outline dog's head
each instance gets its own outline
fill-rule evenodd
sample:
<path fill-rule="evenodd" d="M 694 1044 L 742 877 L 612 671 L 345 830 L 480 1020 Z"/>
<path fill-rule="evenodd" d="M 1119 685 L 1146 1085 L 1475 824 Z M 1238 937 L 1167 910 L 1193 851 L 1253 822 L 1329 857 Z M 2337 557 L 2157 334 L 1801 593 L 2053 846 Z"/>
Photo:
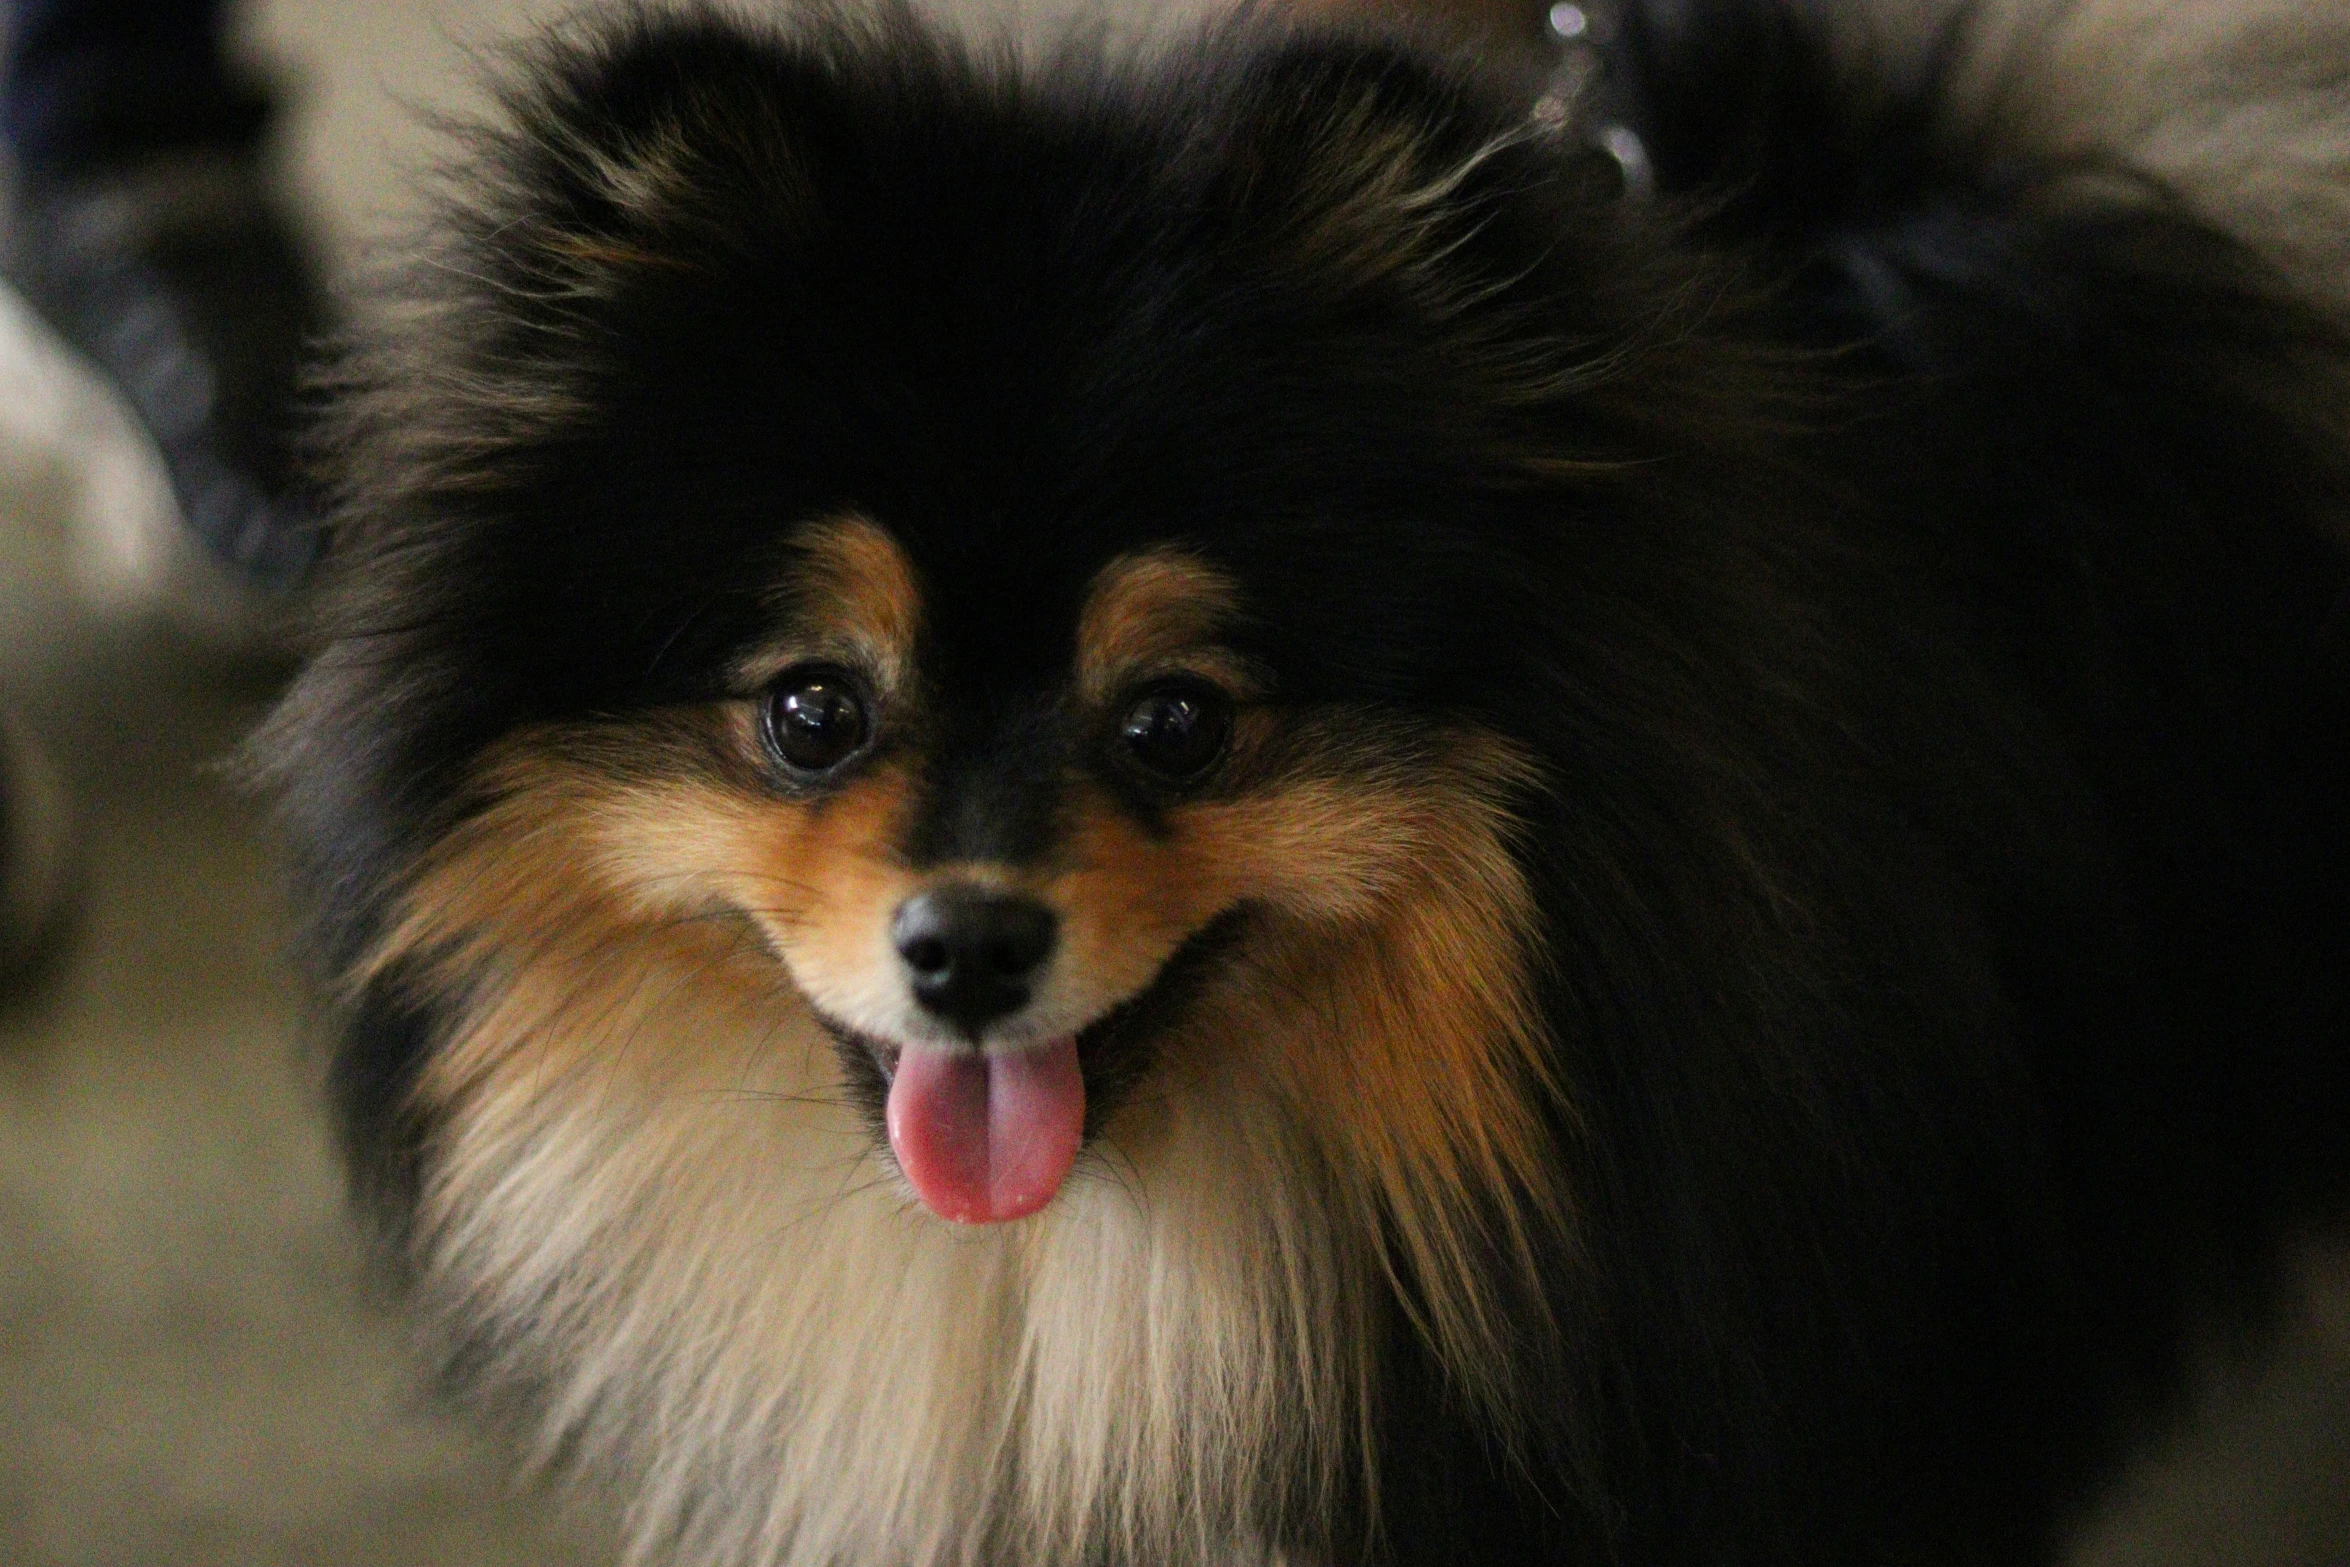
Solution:
<path fill-rule="evenodd" d="M 762 1464 L 872 1463 L 896 1524 L 791 1512 L 807 1541 L 944 1528 L 1014 1455 L 1032 1512 L 1086 1540 L 1316 1511 L 1279 1473 L 1334 1476 L 1357 1447 L 1378 1298 L 1396 1298 L 1481 1396 L 1509 1401 L 1500 1296 L 1565 1206 L 1553 1151 L 1563 1122 L 1539 997 L 1558 960 L 1523 835 L 1585 812 L 1593 889 L 1637 846 L 1603 764 L 1678 740 L 1607 729 L 1625 688 L 1683 681 L 1689 646 L 1650 647 L 1641 628 L 1752 561 L 1682 559 L 1674 519 L 1699 504 L 1660 451 L 1721 456 L 1763 371 L 1707 337 L 1704 286 L 1614 213 L 1604 174 L 1524 115 L 1383 48 L 1238 34 L 1148 72 L 983 70 L 903 24 L 764 41 L 712 23 L 659 22 L 543 61 L 412 318 L 381 338 L 352 399 L 332 639 L 273 731 L 360 1021 L 342 1068 L 355 1131 L 475 1318 L 528 1320 L 583 1377 L 653 1376 L 686 1355 L 696 1399 L 744 1398 L 712 1431 L 798 1422 Z"/>

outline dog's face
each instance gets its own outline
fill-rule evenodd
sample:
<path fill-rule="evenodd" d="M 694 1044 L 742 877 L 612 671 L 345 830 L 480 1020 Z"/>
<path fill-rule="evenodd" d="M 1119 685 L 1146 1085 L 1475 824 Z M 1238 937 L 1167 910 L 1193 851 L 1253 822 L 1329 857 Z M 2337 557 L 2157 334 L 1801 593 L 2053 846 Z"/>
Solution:
<path fill-rule="evenodd" d="M 1566 1206 L 1551 1150 L 1563 1119 L 1536 999 L 1551 953 L 1520 844 L 1528 809 L 1568 799 L 1618 838 L 1643 802 L 1551 740 L 1628 683 L 1683 680 L 1684 647 L 1650 658 L 1640 630 L 1703 576 L 1668 558 L 1674 480 L 1638 438 L 1742 397 L 1744 369 L 1680 321 L 1637 356 L 1624 346 L 1689 286 L 1618 265 L 1602 195 L 1537 132 L 1374 49 L 1242 47 L 1165 83 L 1013 88 L 910 32 L 782 45 L 683 22 L 554 62 L 441 274 L 457 285 L 385 354 L 356 415 L 334 640 L 280 718 L 303 825 L 362 1021 L 342 1065 L 354 1128 L 412 1218 L 420 1262 L 489 1362 L 543 1393 L 551 1430 L 643 1468 L 649 1518 L 736 1559 L 946 1561 L 1015 1537 L 1067 1558 L 1190 1561 L 1317 1523 L 1363 1474 L 1377 1346 L 1407 1320 L 1476 1400 L 1511 1405 L 1506 1295 Z M 1593 751 L 1631 757 L 1674 737 L 1625 733 Z"/>
<path fill-rule="evenodd" d="M 1475 755 L 1411 769 L 1412 753 L 1442 744 L 1441 730 L 1381 747 L 1315 735 L 1313 720 L 1279 713 L 1246 651 L 1237 584 L 1190 550 L 1164 543 L 1101 562 L 1074 596 L 946 556 L 925 568 L 874 518 L 847 515 L 797 528 L 777 635 L 743 660 L 743 683 L 758 694 L 725 723 L 734 753 L 763 775 L 774 800 L 737 830 L 725 897 L 755 921 L 843 1051 L 850 1080 L 878 1100 L 894 1160 L 927 1205 L 951 1220 L 1025 1217 L 1055 1195 L 1090 1128 L 1097 1136 L 1151 1067 L 1155 1039 L 1188 1013 L 1197 1027 L 1250 917 L 1359 918 L 1424 854 L 1477 851 L 1467 842 L 1435 843 L 1435 785 L 1471 786 L 1491 806 L 1508 770 L 1505 746 L 1456 736 Z"/>
<path fill-rule="evenodd" d="M 1369 1133 L 1357 1157 L 1415 1177 L 1508 1151 L 1457 1146 L 1458 1130 L 1530 1138 L 1508 1040 L 1523 1037 L 1528 901 L 1509 846 L 1514 799 L 1534 778 L 1523 752 L 1461 707 L 1292 696 L 1260 599 L 1198 539 L 1141 541 L 1032 568 L 1021 531 L 890 529 L 875 508 L 787 521 L 750 635 L 736 637 L 701 698 L 522 725 L 484 750 L 471 785 L 483 803 L 431 849 L 387 951 L 475 953 L 485 930 L 524 948 L 584 941 L 583 962 L 691 928 L 774 961 L 747 1007 L 814 1018 L 835 1047 L 832 1075 L 875 1133 L 872 1154 L 938 1216 L 961 1222 L 1021 1219 L 1051 1202 L 1089 1146 L 1097 1163 L 1135 1161 L 1120 1112 L 1190 1092 L 1212 1056 L 1343 1139 Z M 605 1029 L 495 1030 L 437 1064 L 427 1086 L 464 1098 L 476 1072 L 548 1071 L 550 1054 L 577 1049 L 584 1071 L 648 1073 L 654 1090 L 679 1068 L 658 1050 L 611 1058 Z"/>

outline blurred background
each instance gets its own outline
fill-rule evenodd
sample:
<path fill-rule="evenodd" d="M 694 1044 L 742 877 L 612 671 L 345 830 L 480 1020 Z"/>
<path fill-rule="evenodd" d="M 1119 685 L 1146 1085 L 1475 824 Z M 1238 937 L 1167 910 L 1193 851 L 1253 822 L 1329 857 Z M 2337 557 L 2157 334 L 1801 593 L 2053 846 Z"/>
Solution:
<path fill-rule="evenodd" d="M 0 1562 L 19 1566 L 484 1567 L 611 1562 L 609 1523 L 593 1500 L 564 1500 L 518 1474 L 509 1452 L 436 1407 L 398 1307 L 370 1284 L 345 1213 L 293 967 L 281 856 L 262 813 L 220 769 L 267 703 L 268 682 L 191 651 L 183 638 L 91 610 L 73 585 L 88 533 L 113 510 L 169 503 L 157 458 L 125 414 L 13 297 L 0 297 L 0 693 L 30 718 L 60 762 L 79 814 L 86 888 L 77 925 L 35 987 L 0 1000 Z M 2292 1567 L 2350 1563 L 2350 1248 L 2313 1242 L 2291 1331 L 2258 1356 L 2215 1349 L 2193 1425 L 2156 1446 L 2083 1533 L 2080 1567 Z M 511 0 L 266 0 L 238 12 L 237 50 L 286 90 L 266 156 L 338 285 L 396 256 L 438 145 L 428 119 L 478 104 L 481 61 L 501 41 L 576 7 Z M 1063 7 L 953 6 L 972 25 L 1049 26 Z M 1118 25 L 1166 22 L 1167 7 L 1116 9 Z"/>

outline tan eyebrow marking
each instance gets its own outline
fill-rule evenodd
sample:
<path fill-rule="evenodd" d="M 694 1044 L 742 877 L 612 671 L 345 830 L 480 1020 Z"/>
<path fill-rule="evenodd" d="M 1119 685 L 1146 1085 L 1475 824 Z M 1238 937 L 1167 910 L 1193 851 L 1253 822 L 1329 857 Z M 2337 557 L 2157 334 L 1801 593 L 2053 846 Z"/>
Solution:
<path fill-rule="evenodd" d="M 793 541 L 794 568 L 784 595 L 796 621 L 786 642 L 756 657 L 749 672 L 753 680 L 773 676 L 791 663 L 807 657 L 844 657 L 868 664 L 885 689 L 901 687 L 910 674 L 922 615 L 922 590 L 911 562 L 890 533 L 866 517 L 849 514 L 820 520 L 803 528 Z"/>
<path fill-rule="evenodd" d="M 1105 700 L 1123 678 L 1177 668 L 1219 679 L 1244 690 L 1250 683 L 1241 660 L 1215 642 L 1216 636 L 1238 611 L 1238 593 L 1228 576 L 1197 558 L 1170 548 L 1115 559 L 1097 575 L 1079 620 L 1077 639 L 1077 672 L 1080 691 L 1088 700 Z"/>

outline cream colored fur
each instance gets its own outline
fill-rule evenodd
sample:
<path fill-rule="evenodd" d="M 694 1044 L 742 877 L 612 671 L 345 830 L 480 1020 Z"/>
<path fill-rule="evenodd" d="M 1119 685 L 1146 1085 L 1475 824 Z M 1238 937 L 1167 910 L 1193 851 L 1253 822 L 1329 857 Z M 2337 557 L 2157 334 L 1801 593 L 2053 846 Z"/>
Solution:
<path fill-rule="evenodd" d="M 639 1486 L 632 1521 L 636 1560 L 690 1563 L 1020 1564 L 1068 1561 L 1108 1544 L 1134 1561 L 1209 1564 L 1261 1560 L 1254 1524 L 1318 1502 L 1279 1489 L 1300 1473 L 1337 1485 L 1360 1454 L 1368 1276 L 1289 1116 L 1239 1052 L 1202 1046 L 1186 1082 L 1127 1115 L 1116 1151 L 1090 1154 L 1059 1201 L 1034 1222 L 976 1229 L 948 1226 L 912 1203 L 861 1117 L 842 1100 L 832 1046 L 759 957 L 714 934 L 690 963 L 668 942 L 605 949 L 594 967 L 485 988 L 472 1013 L 475 1029 L 592 1031 L 491 1074 L 452 1119 L 427 1206 L 429 1269 L 441 1303 L 493 1348 L 493 1369 L 541 1391 L 541 1435 Z"/>

